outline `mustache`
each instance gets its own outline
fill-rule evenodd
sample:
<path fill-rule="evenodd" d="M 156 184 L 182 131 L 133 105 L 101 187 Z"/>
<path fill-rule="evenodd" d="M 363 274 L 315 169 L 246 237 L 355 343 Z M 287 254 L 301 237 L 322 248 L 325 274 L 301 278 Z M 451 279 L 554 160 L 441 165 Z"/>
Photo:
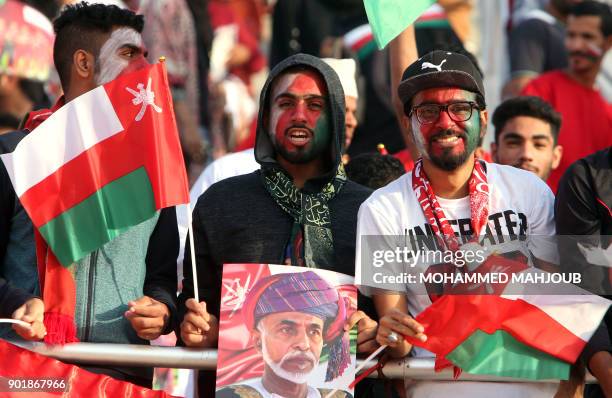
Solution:
<path fill-rule="evenodd" d="M 593 52 L 571 51 L 569 54 L 570 57 L 582 57 L 588 59 L 592 61 L 595 61 L 601 58 L 601 57 Z"/>
<path fill-rule="evenodd" d="M 287 361 L 293 360 L 296 359 L 304 361 L 310 361 L 313 365 L 316 363 L 316 359 L 313 353 L 309 351 L 302 352 L 300 351 L 292 351 L 284 355 L 279 364 L 281 366 Z"/>
<path fill-rule="evenodd" d="M 539 170 L 540 169 L 531 163 L 527 162 L 518 162 L 514 164 L 513 167 L 530 171 L 534 172 L 538 172 Z"/>

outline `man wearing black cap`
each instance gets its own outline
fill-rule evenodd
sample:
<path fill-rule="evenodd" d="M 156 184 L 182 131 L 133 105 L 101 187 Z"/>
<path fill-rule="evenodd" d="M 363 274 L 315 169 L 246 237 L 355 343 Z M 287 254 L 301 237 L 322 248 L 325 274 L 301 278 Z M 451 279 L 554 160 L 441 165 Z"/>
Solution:
<path fill-rule="evenodd" d="M 519 239 L 534 235 L 554 235 L 553 206 L 554 198 L 548 186 L 533 173 L 508 166 L 487 163 L 474 156 L 479 140 L 485 133 L 487 117 L 482 76 L 468 58 L 460 54 L 444 51 L 434 51 L 417 60 L 405 70 L 398 91 L 404 110 L 403 124 L 411 131 L 422 157 L 416 163 L 413 171 L 375 192 L 361 205 L 358 218 L 356 265 L 356 282 L 362 286 L 383 287 L 368 272 L 370 265 L 362 252 L 362 238 L 369 236 L 405 236 L 407 245 L 425 235 L 438 235 L 442 250 L 458 253 L 466 248 L 465 244 L 482 235 L 494 242 L 501 243 L 501 238 Z M 399 335 L 412 336 L 421 341 L 427 341 L 427 330 L 413 319 L 436 300 L 436 296 L 417 283 L 394 284 L 397 294 L 373 295 L 380 319 L 377 341 L 390 346 L 390 355 L 402 358 L 412 350 L 415 357 L 432 357 L 431 353 L 410 344 Z M 550 383 L 526 383 L 518 384 L 504 383 L 436 382 L 423 381 L 407 385 L 407 396 L 429 397 L 448 396 L 513 396 L 530 397 L 553 396 L 556 386 Z M 437 264 L 434 258 L 424 260 L 409 272 L 423 274 L 445 264 Z M 391 275 L 399 275 L 406 272 L 405 264 L 394 265 L 387 263 L 380 269 Z M 553 252 L 530 246 L 535 258 L 554 262 Z"/>

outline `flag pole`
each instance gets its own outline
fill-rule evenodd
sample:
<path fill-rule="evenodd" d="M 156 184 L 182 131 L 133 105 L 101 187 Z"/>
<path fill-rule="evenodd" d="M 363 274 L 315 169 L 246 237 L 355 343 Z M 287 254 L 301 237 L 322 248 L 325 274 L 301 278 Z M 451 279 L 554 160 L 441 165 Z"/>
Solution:
<path fill-rule="evenodd" d="M 195 251 L 193 235 L 192 218 L 191 212 L 190 210 L 190 206 L 187 206 L 187 212 L 189 213 L 188 218 L 188 232 L 190 247 L 191 264 L 192 270 L 192 275 L 194 291 L 194 299 L 199 303 L 198 283 L 196 262 L 195 255 Z"/>

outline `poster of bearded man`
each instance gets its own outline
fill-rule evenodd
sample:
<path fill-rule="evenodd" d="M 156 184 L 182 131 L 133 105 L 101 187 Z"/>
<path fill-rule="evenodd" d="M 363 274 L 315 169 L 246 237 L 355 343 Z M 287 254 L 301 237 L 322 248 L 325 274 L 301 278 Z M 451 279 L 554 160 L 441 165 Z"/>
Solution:
<path fill-rule="evenodd" d="M 333 398 L 352 397 L 352 392 L 348 387 L 355 378 L 356 330 L 344 330 L 347 320 L 357 307 L 357 293 L 353 277 L 331 271 L 290 266 L 266 264 L 225 264 L 223 268 L 216 390 L 216 397 L 283 397 L 326 398 L 330 393 Z"/>

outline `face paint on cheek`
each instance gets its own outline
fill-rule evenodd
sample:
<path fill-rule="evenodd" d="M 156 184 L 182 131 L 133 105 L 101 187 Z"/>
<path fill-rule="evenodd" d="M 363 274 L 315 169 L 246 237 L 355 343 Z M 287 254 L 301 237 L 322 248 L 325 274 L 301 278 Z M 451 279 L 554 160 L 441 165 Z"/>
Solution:
<path fill-rule="evenodd" d="M 105 84 L 115 79 L 131 64 L 126 60 L 120 57 L 117 53 L 120 48 L 126 44 L 142 46 L 142 38 L 140 34 L 131 28 L 120 28 L 113 31 L 111 35 L 101 48 L 99 58 L 98 56 L 99 66 L 98 74 L 96 77 L 96 83 L 100 85 Z"/>
<path fill-rule="evenodd" d="M 587 47 L 589 55 L 595 59 L 599 59 L 603 54 L 603 49 L 595 44 L 591 42 L 587 42 Z"/>
<path fill-rule="evenodd" d="M 331 135 L 331 125 L 330 120 L 328 113 L 324 109 L 321 113 L 316 123 L 314 130 L 314 136 L 311 144 L 305 153 L 306 156 L 314 158 L 321 154 L 329 147 Z"/>
<path fill-rule="evenodd" d="M 281 145 L 285 145 L 285 138 L 286 131 L 291 125 L 291 116 L 290 111 L 286 111 L 275 109 L 272 112 L 271 129 L 270 134 L 273 141 Z"/>
<path fill-rule="evenodd" d="M 290 124 L 290 115 L 288 111 L 280 109 L 276 104 L 272 104 L 270 111 L 270 122 L 268 129 L 269 136 L 273 143 L 277 144 L 283 141 L 284 133 L 286 129 Z M 272 98 L 274 98 L 281 93 L 286 92 L 294 80 L 296 75 L 286 75 L 281 77 L 281 78 L 277 84 L 273 89 L 271 93 Z"/>
<path fill-rule="evenodd" d="M 467 121 L 462 123 L 465 125 L 461 127 L 465 129 L 467 136 L 467 145 L 466 150 L 468 154 L 472 153 L 478 146 L 480 139 L 481 126 L 480 115 L 477 109 L 475 109 L 472 114 L 472 117 Z"/>
<path fill-rule="evenodd" d="M 414 141 L 416 146 L 422 157 L 426 159 L 430 159 L 430 156 L 427 150 L 426 142 L 425 137 L 421 129 L 421 125 L 417 119 L 415 115 L 411 119 L 411 124 Z"/>

